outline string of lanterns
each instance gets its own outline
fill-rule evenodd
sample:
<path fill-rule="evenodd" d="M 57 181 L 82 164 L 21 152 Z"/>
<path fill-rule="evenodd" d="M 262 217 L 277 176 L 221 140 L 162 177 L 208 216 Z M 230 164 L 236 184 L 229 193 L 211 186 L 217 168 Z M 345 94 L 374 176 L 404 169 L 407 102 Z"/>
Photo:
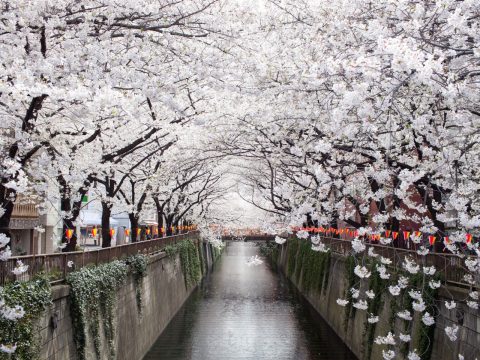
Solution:
<path fill-rule="evenodd" d="M 191 231 L 197 229 L 197 225 L 191 225 L 187 226 L 178 226 L 177 228 L 173 225 L 170 229 L 174 233 L 176 228 L 180 231 Z M 75 233 L 75 229 L 68 229 L 68 227 L 65 231 L 65 237 L 69 242 Z M 160 231 L 160 233 L 164 234 L 166 229 L 163 227 L 159 229 L 158 227 L 153 227 L 153 231 L 153 235 L 158 235 Z M 90 234 L 95 238 L 98 234 L 98 227 L 92 227 Z M 130 236 L 131 232 L 131 229 L 127 228 L 123 231 L 126 236 Z M 151 235 L 152 231 L 148 226 L 145 230 L 145 235 Z M 111 228 L 109 230 L 109 234 L 112 238 L 115 234 L 115 229 Z M 140 236 L 142 230 L 139 226 L 136 231 L 137 236 Z"/>
<path fill-rule="evenodd" d="M 352 237 L 359 237 L 359 231 L 348 228 L 341 228 L 339 229 L 331 227 L 330 228 L 318 227 L 292 227 L 292 230 L 296 232 L 301 231 L 306 231 L 308 232 L 340 235 L 344 235 Z M 408 242 L 413 234 L 417 238 L 423 238 L 423 233 L 419 231 L 412 232 L 408 231 L 402 231 L 403 239 Z M 388 230 L 384 230 L 384 238 L 392 238 L 393 240 L 397 240 L 400 234 L 400 232 Z M 379 241 L 382 237 L 382 233 L 377 233 L 364 236 L 368 236 L 371 241 Z M 433 235 L 428 235 L 428 241 L 431 246 L 433 246 L 437 240 L 437 236 Z M 472 234 L 468 233 L 465 236 L 465 242 L 468 244 L 472 243 L 473 238 Z M 448 236 L 444 236 L 443 239 L 445 244 L 451 244 L 451 241 Z"/>

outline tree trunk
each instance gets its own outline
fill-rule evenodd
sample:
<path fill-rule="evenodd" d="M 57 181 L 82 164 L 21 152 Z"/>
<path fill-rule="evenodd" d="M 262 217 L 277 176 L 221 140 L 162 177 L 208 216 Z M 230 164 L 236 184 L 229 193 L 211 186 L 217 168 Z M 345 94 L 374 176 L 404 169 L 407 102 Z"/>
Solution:
<path fill-rule="evenodd" d="M 158 227 L 158 232 L 160 237 L 164 237 L 165 235 L 166 234 L 162 232 L 162 229 L 165 225 L 166 227 L 164 220 L 163 207 L 157 197 L 153 197 L 154 202 L 156 206 L 157 215 Z"/>
<path fill-rule="evenodd" d="M 157 211 L 158 230 L 159 237 L 163 237 L 165 235 L 162 233 L 162 229 L 164 225 L 163 214 L 163 212 L 159 211 Z"/>
<path fill-rule="evenodd" d="M 168 236 L 172 236 L 173 234 L 172 230 L 173 222 L 173 215 L 172 217 L 171 215 L 166 217 L 166 225 L 165 223 L 166 229 L 166 235 Z"/>
<path fill-rule="evenodd" d="M 75 219 L 72 218 L 71 213 L 72 208 L 71 205 L 71 200 L 69 194 L 68 188 L 62 186 L 60 190 L 61 192 L 61 201 L 60 206 L 62 214 L 69 214 L 67 217 L 63 219 L 62 233 L 61 238 L 61 243 L 67 243 L 66 247 L 61 251 L 68 252 L 75 251 L 77 243 L 76 227 L 73 223 Z M 67 229 L 73 230 L 73 236 L 68 240 L 66 233 Z"/>
<path fill-rule="evenodd" d="M 173 234 L 180 234 L 179 225 L 180 223 L 178 219 L 173 222 L 173 226 L 175 230 L 174 230 Z"/>
<path fill-rule="evenodd" d="M 0 184 L 0 210 L 4 210 L 3 214 L 0 218 L 0 233 L 4 234 L 11 239 L 10 227 L 9 229 L 11 216 L 13 212 L 15 197 L 16 199 L 16 192 L 13 190 L 7 188 Z"/>
<path fill-rule="evenodd" d="M 139 229 L 138 222 L 138 216 L 133 213 L 129 213 L 129 218 L 131 226 L 131 232 L 130 236 L 131 242 L 136 242 L 138 241 L 137 232 L 138 227 Z"/>
<path fill-rule="evenodd" d="M 13 175 L 9 175 L 1 177 L 0 190 L 0 211 L 4 211 L 0 218 L 0 232 L 11 238 L 10 227 L 10 222 L 15 200 L 17 195 L 15 190 L 7 188 L 4 185 L 12 180 L 17 180 L 19 175 L 18 170 Z M 49 95 L 43 94 L 39 96 L 33 97 L 22 121 L 22 127 L 21 129 L 24 135 L 32 133 L 34 129 L 34 126 L 30 120 L 36 119 L 38 112 L 42 107 L 43 102 Z M 35 154 L 39 147 L 35 147 L 34 151 L 30 151 L 22 157 L 23 156 L 19 156 L 19 142 L 15 141 L 8 149 L 8 156 L 10 159 L 15 161 L 20 160 L 20 164 L 23 168 L 29 159 Z"/>
<path fill-rule="evenodd" d="M 73 222 L 72 219 L 65 219 L 63 220 L 63 224 L 62 231 L 63 229 L 62 239 L 61 243 L 65 243 L 68 245 L 61 251 L 66 252 L 76 251 L 77 241 L 76 227 Z M 66 235 L 66 230 L 69 229 L 73 230 L 73 232 L 72 236 L 69 240 Z"/>
<path fill-rule="evenodd" d="M 443 236 L 447 235 L 446 234 L 446 230 L 445 223 L 438 220 L 437 212 L 431 199 L 427 204 L 435 226 L 438 229 L 437 234 L 440 235 L 436 242 L 435 241 L 434 250 L 437 252 L 442 252 L 444 249 Z M 433 190 L 433 199 L 436 203 L 441 204 L 443 199 L 442 198 L 442 194 L 447 192 L 442 189 L 440 189 L 437 185 L 433 184 L 432 186 Z"/>
<path fill-rule="evenodd" d="M 111 205 L 106 203 L 102 201 L 102 247 L 105 248 L 110 247 L 111 245 L 110 224 L 111 209 Z"/>

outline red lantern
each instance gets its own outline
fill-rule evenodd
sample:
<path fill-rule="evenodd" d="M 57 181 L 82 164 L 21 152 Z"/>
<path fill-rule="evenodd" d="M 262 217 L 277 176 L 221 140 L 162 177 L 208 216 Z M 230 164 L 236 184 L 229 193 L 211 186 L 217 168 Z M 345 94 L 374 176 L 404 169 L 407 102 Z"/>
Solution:
<path fill-rule="evenodd" d="M 125 236 L 129 236 L 130 234 L 130 229 L 125 229 Z"/>
<path fill-rule="evenodd" d="M 432 247 L 434 245 L 436 238 L 435 236 L 431 235 L 427 238 L 429 239 L 429 243 Z"/>
<path fill-rule="evenodd" d="M 398 232 L 393 231 L 392 233 L 392 237 L 394 240 L 397 239 L 397 238 L 399 234 Z"/>
<path fill-rule="evenodd" d="M 66 229 L 65 234 L 66 237 L 69 241 L 72 238 L 74 231 L 73 229 Z"/>
<path fill-rule="evenodd" d="M 410 232 L 408 231 L 403 231 L 403 235 L 405 240 L 408 240 L 410 236 Z"/>
<path fill-rule="evenodd" d="M 389 238 L 391 233 L 391 230 L 386 230 L 385 233 L 386 238 Z"/>
<path fill-rule="evenodd" d="M 112 227 L 109 231 L 109 234 L 112 238 L 114 236 L 115 232 L 115 231 Z"/>
<path fill-rule="evenodd" d="M 448 236 L 445 236 L 444 239 L 444 243 L 446 244 L 450 244 L 450 241 Z"/>
<path fill-rule="evenodd" d="M 466 235 L 466 243 L 469 244 L 472 242 L 472 235 L 468 233 Z"/>

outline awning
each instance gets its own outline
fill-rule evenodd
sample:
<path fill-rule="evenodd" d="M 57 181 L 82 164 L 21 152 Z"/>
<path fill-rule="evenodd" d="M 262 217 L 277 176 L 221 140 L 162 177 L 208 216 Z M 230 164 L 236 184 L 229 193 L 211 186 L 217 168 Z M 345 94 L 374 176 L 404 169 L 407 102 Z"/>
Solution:
<path fill-rule="evenodd" d="M 81 211 L 79 216 L 80 226 L 84 227 L 91 226 L 101 226 L 102 220 L 101 218 L 102 216 L 101 212 L 97 211 L 88 210 L 84 210 L 82 211 Z M 110 223 L 111 227 L 115 227 L 118 226 L 119 222 L 113 218 L 110 218 Z"/>
<path fill-rule="evenodd" d="M 157 224 L 159 223 L 153 220 L 144 220 L 140 222 L 141 225 L 145 225 L 150 226 L 152 225 L 155 226 L 159 225 Z"/>
<path fill-rule="evenodd" d="M 84 210 L 80 212 L 79 216 L 80 226 L 88 226 L 101 225 L 101 213 L 96 211 L 86 210 Z"/>

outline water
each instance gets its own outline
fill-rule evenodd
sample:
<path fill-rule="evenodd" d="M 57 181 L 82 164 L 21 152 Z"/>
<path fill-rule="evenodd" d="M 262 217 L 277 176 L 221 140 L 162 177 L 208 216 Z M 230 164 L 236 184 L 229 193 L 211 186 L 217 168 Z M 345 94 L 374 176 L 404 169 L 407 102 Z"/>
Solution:
<path fill-rule="evenodd" d="M 324 360 L 357 359 L 293 287 L 290 283 L 265 263 L 261 265 L 249 267 L 245 264 L 249 257 L 258 253 L 255 244 L 250 243 L 230 242 L 212 272 L 192 295 L 157 340 L 143 360 L 271 360 Z"/>

